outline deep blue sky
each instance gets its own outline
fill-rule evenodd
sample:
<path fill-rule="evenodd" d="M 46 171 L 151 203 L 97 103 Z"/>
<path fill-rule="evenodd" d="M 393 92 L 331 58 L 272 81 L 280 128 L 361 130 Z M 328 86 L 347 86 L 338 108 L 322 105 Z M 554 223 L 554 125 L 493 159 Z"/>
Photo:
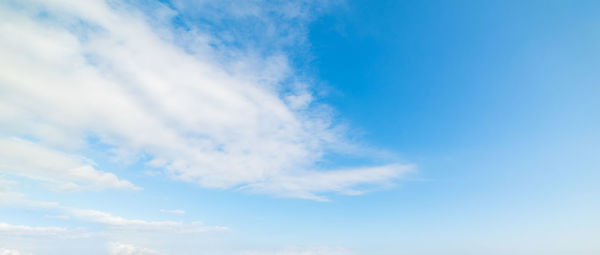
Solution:
<path fill-rule="evenodd" d="M 598 64 L 596 56 L 597 34 L 594 30 L 596 4 L 592 2 L 536 1 L 521 2 L 507 1 L 387 1 L 369 2 L 351 1 L 344 10 L 321 18 L 311 26 L 310 38 L 316 58 L 314 62 L 316 71 L 320 76 L 341 93 L 332 93 L 329 101 L 348 119 L 365 128 L 369 134 L 377 130 L 369 139 L 379 144 L 397 148 L 404 152 L 418 152 L 513 139 L 515 135 L 527 136 L 544 135 L 565 127 L 561 122 L 568 120 L 594 123 L 594 119 L 581 116 L 594 107 L 594 92 L 597 92 L 595 68 Z"/>
<path fill-rule="evenodd" d="M 376 222 L 384 216 L 380 227 L 391 226 L 391 236 L 406 240 L 402 233 L 408 235 L 416 229 L 416 240 L 430 240 L 434 247 L 442 239 L 463 248 L 466 254 L 473 242 L 491 242 L 496 249 L 516 247 L 521 243 L 538 243 L 538 252 L 547 249 L 561 250 L 560 245 L 571 245 L 574 241 L 559 242 L 566 231 L 575 240 L 588 238 L 599 221 L 599 181 L 600 101 L 600 55 L 598 3 L 593 1 L 349 1 L 345 8 L 320 18 L 311 25 L 310 40 L 315 55 L 314 70 L 334 89 L 325 100 L 338 110 L 340 116 L 365 132 L 365 139 L 376 145 L 396 151 L 419 165 L 421 180 L 402 184 L 397 191 L 372 195 L 374 200 L 384 200 L 371 221 Z M 410 245 L 397 240 L 396 251 Z M 404 254 L 421 254 L 413 249 Z M 441 248 L 437 252 L 452 254 Z"/>

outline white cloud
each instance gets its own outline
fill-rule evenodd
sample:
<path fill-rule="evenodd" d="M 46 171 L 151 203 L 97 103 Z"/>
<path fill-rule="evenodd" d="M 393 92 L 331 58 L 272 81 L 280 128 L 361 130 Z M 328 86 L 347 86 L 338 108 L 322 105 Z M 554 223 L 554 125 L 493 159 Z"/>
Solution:
<path fill-rule="evenodd" d="M 176 209 L 172 210 L 164 209 L 160 209 L 160 212 L 164 213 L 179 214 L 181 215 L 186 213 L 185 212 L 184 210 Z"/>
<path fill-rule="evenodd" d="M 223 57 L 224 52 L 239 52 L 238 48 L 229 48 L 222 35 L 214 36 L 197 28 L 188 32 L 168 32 L 168 18 L 176 12 L 160 5 L 153 11 L 163 13 L 164 20 L 152 19 L 122 3 L 100 1 L 32 0 L 22 2 L 22 8 L 14 9 L 6 3 L 0 10 L 3 21 L 0 25 L 0 90 L 0 123 L 0 133 L 15 137 L 34 137 L 35 144 L 13 139 L 3 140 L 45 154 L 54 153 L 69 170 L 54 165 L 42 172 L 40 166 L 48 167 L 48 160 L 34 160 L 35 165 L 22 160 L 2 170 L 37 178 L 64 182 L 61 188 L 81 188 L 81 183 L 92 187 L 137 188 L 109 173 L 99 171 L 58 151 L 81 151 L 88 146 L 90 136 L 110 148 L 113 156 L 123 162 L 133 163 L 145 156 L 148 165 L 165 171 L 166 176 L 212 188 L 240 187 L 244 190 L 285 196 L 324 200 L 322 193 L 360 194 L 362 186 L 383 185 L 402 176 L 407 167 L 395 165 L 320 170 L 314 166 L 325 154 L 349 150 L 344 132 L 333 124 L 331 115 L 325 106 L 316 104 L 308 87 L 295 75 L 283 53 L 269 54 L 246 52 Z M 289 5 L 283 16 L 292 19 L 305 16 L 298 6 Z M 21 160 L 26 154 L 14 154 Z M 43 11 L 45 19 L 36 18 Z M 262 15 L 260 10 L 251 15 Z M 251 14 L 238 13 L 243 17 Z M 187 41 L 191 37 L 199 40 Z"/>
<path fill-rule="evenodd" d="M 221 226 L 207 226 L 200 222 L 194 222 L 188 223 L 172 221 L 150 221 L 135 219 L 128 219 L 100 211 L 83 209 L 65 208 L 66 211 L 81 219 L 93 222 L 104 224 L 112 230 L 144 232 L 153 231 L 171 233 L 182 233 L 186 234 L 195 233 L 200 233 L 214 231 L 225 231 L 229 228 Z"/>
<path fill-rule="evenodd" d="M 40 180 L 54 183 L 56 188 L 65 190 L 88 189 L 102 189 L 109 188 L 132 189 L 136 190 L 140 188 L 127 181 L 117 178 L 114 174 L 101 171 L 95 169 L 90 165 L 90 161 L 84 158 L 64 153 L 24 140 L 12 138 L 0 139 L 0 171 L 11 174 L 18 175 Z"/>
<path fill-rule="evenodd" d="M 385 166 L 357 169 L 331 171 L 311 172 L 298 175 L 292 175 L 279 177 L 267 183 L 255 183 L 242 187 L 242 189 L 248 189 L 254 192 L 258 192 L 279 194 L 280 196 L 306 198 L 322 201 L 327 201 L 326 197 L 314 195 L 321 192 L 332 191 L 347 195 L 359 195 L 363 193 L 366 187 L 354 188 L 358 185 L 367 183 L 376 183 L 380 185 L 390 184 L 390 180 L 393 180 L 406 173 L 415 170 L 411 165 L 389 165 Z"/>
<path fill-rule="evenodd" d="M 44 215 L 44 218 L 51 219 L 55 219 L 66 220 L 70 219 L 70 217 L 66 215 Z"/>
<path fill-rule="evenodd" d="M 297 247 L 290 247 L 282 250 L 276 251 L 258 251 L 246 252 L 242 254 L 249 255 L 346 255 L 351 253 L 348 250 L 343 248 L 325 247 L 315 247 L 311 248 Z"/>
<path fill-rule="evenodd" d="M 45 211 L 46 212 L 59 212 L 61 215 L 47 216 L 46 214 L 45 218 L 67 219 L 71 219 L 95 223 L 102 225 L 110 232 L 118 231 L 119 232 L 140 232 L 152 233 L 150 232 L 169 234 L 190 234 L 212 232 L 220 232 L 229 230 L 224 226 L 208 226 L 198 221 L 193 222 L 167 221 L 156 221 L 137 219 L 130 219 L 114 215 L 110 213 L 102 211 L 64 206 L 58 203 L 46 202 L 26 199 L 22 197 L 11 197 L 5 200 L 0 200 L 0 205 L 10 205 Z M 7 224 L 3 225 L 7 229 L 12 226 L 16 229 L 26 229 L 37 230 L 24 226 L 15 226 Z M 58 228 L 49 228 L 46 230 L 65 231 L 68 229 Z M 40 232 L 46 228 L 39 228 Z M 0 233 L 3 227 L 0 224 Z"/>
<path fill-rule="evenodd" d="M 0 179 L 0 193 L 6 192 L 10 190 L 11 187 L 19 183 L 17 182 L 12 180 L 8 180 L 1 178 Z"/>
<path fill-rule="evenodd" d="M 39 210 L 43 212 L 50 212 L 61 213 L 61 215 L 45 216 L 49 218 L 71 219 L 70 223 L 75 224 L 83 223 L 87 226 L 92 225 L 95 231 L 90 233 L 83 228 L 47 227 L 35 227 L 5 223 L 0 222 L 0 245 L 21 243 L 18 247 L 28 247 L 33 244 L 39 249 L 45 249 L 52 246 L 46 241 L 51 240 L 56 241 L 60 240 L 69 241 L 74 238 L 84 238 L 87 243 L 94 244 L 103 243 L 108 240 L 115 241 L 120 245 L 116 245 L 111 254 L 152 254 L 151 250 L 138 248 L 132 249 L 130 244 L 148 243 L 163 248 L 182 240 L 192 242 L 203 236 L 213 236 L 217 233 L 226 232 L 229 228 L 222 226 L 211 226 L 198 222 L 159 221 L 125 218 L 102 211 L 70 207 L 55 203 L 38 201 L 23 198 L 19 199 L 11 199 L 6 205 L 18 206 L 30 209 Z"/>
<path fill-rule="evenodd" d="M 2 222 L 0 222 L 0 236 L 8 235 L 12 237 L 18 236 L 29 237 L 47 237 L 70 238 L 79 238 L 88 237 L 89 233 L 83 229 L 71 229 L 59 227 L 35 227 L 20 225 L 14 225 Z"/>
<path fill-rule="evenodd" d="M 25 255 L 25 253 L 21 253 L 20 251 L 14 249 L 0 248 L 0 255 Z"/>
<path fill-rule="evenodd" d="M 129 244 L 118 243 L 114 242 L 116 243 L 111 243 L 109 247 L 109 251 L 108 255 L 154 255 L 163 254 L 154 250 L 146 248 L 142 248 Z"/>

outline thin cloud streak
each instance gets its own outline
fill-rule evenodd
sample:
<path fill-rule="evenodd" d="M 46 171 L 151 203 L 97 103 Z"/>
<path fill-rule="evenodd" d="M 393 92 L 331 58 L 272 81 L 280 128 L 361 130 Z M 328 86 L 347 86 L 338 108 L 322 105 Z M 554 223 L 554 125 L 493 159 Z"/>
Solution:
<path fill-rule="evenodd" d="M 20 225 L 15 225 L 3 222 L 0 222 L 0 235 L 6 236 L 7 235 L 13 237 L 17 236 L 32 237 L 47 237 L 70 238 L 83 238 L 91 236 L 85 229 L 71 229 L 60 227 L 35 227 Z"/>
<path fill-rule="evenodd" d="M 158 210 L 162 213 L 178 214 L 181 215 L 185 214 L 185 211 L 183 210 L 177 209 L 171 210 L 163 209 Z"/>

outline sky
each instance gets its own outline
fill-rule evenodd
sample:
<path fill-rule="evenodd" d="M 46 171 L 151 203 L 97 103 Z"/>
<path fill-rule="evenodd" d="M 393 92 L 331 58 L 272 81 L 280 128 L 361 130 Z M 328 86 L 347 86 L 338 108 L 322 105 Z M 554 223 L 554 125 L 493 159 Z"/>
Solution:
<path fill-rule="evenodd" d="M 600 254 L 600 85 L 600 4 L 596 1 L 389 1 L 329 0 L 325 1 L 105 0 L 0 0 L 0 255 L 44 255 L 69 254 L 111 255 L 188 254 L 225 255 L 418 255 L 512 254 L 519 255 Z"/>

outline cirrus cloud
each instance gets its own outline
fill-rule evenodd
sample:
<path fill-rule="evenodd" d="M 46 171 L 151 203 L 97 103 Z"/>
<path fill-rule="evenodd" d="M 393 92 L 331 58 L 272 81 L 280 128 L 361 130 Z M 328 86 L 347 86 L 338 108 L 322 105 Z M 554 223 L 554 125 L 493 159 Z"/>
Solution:
<path fill-rule="evenodd" d="M 3 18 L 0 28 L 0 97 L 0 121 L 8 124 L 0 127 L 5 142 L 54 155 L 40 163 L 64 160 L 65 165 L 53 166 L 52 171 L 22 170 L 31 168 L 26 161 L 0 169 L 4 172 L 63 182 L 60 188 L 81 190 L 82 186 L 140 189 L 127 181 L 118 179 L 114 174 L 97 170 L 90 165 L 80 165 L 65 160 L 99 143 L 115 159 L 125 163 L 142 162 L 161 171 L 171 178 L 194 183 L 209 188 L 234 188 L 279 196 L 326 200 L 324 193 L 359 194 L 367 190 L 360 187 L 386 185 L 403 176 L 411 167 L 394 163 L 375 166 L 359 166 L 341 169 L 322 169 L 316 166 L 326 155 L 347 152 L 357 147 L 349 142 L 343 129 L 336 124 L 329 108 L 317 102 L 306 80 L 296 74 L 284 51 L 262 52 L 243 51 L 230 40 L 244 40 L 234 33 L 230 37 L 203 32 L 202 26 L 171 32 L 172 18 L 180 14 L 177 9 L 158 4 L 150 11 L 155 19 L 131 5 L 117 1 L 73 1 L 59 0 L 43 1 L 29 0 L 5 5 L 0 11 Z M 306 16 L 299 5 L 286 8 L 284 18 L 295 19 Z M 252 12 L 232 16 L 248 19 Z M 30 143 L 17 137 L 33 137 Z M 301 38 L 302 34 L 290 33 L 292 38 Z"/>

